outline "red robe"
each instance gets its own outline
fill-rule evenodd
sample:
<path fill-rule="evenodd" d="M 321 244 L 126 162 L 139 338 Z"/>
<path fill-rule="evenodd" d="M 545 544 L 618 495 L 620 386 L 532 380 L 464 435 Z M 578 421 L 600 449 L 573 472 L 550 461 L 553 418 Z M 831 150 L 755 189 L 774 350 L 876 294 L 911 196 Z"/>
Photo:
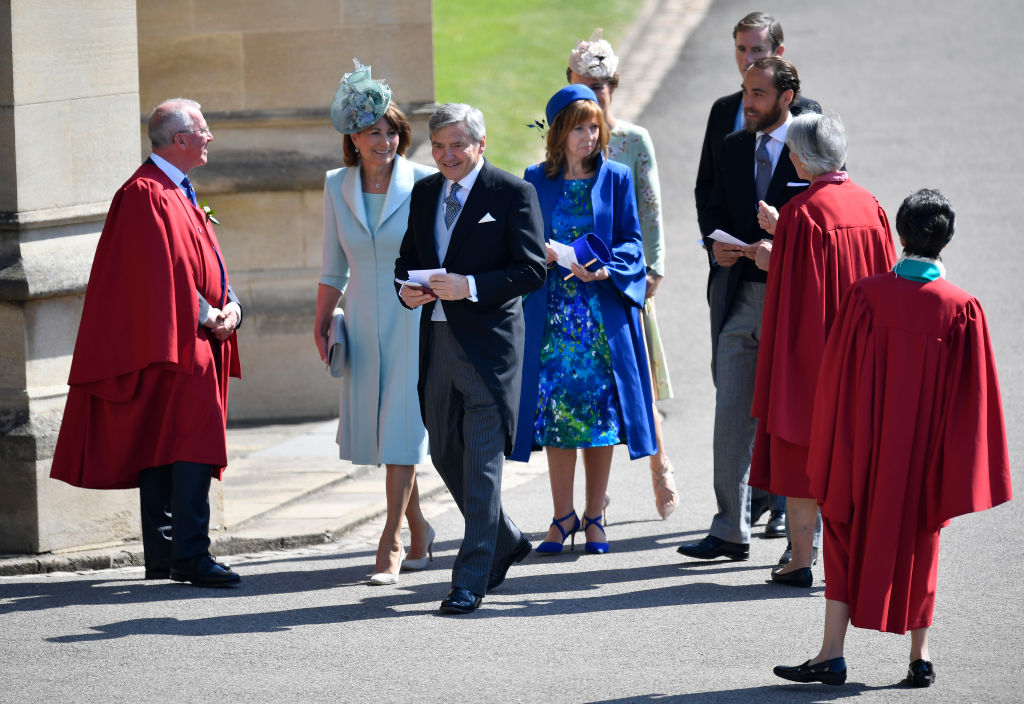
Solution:
<path fill-rule="evenodd" d="M 792 198 L 781 210 L 775 233 L 764 305 L 752 415 L 759 419 L 749 483 L 781 496 L 810 498 L 805 469 L 815 388 L 829 330 L 847 290 L 859 278 L 890 270 L 896 258 L 892 235 L 884 210 L 869 192 L 849 180 L 844 172 L 834 172 L 817 177 L 808 190 Z"/>
<path fill-rule="evenodd" d="M 213 475 L 219 479 L 227 462 L 225 433 L 228 376 L 240 376 L 235 335 L 221 343 L 198 323 L 197 291 L 214 306 L 224 306 L 228 281 L 216 237 L 206 217 L 158 167 L 147 161 L 115 194 L 96 250 L 71 367 L 68 397 L 50 476 L 76 486 L 98 489 L 123 489 L 137 486 L 139 470 L 185 460 L 214 466 Z"/>
<path fill-rule="evenodd" d="M 990 508 L 1011 499 L 1010 471 L 1000 394 L 986 320 L 978 300 L 941 278 L 924 284 L 888 273 L 864 279 L 851 287 L 829 339 L 815 399 L 808 467 L 812 494 L 818 499 L 825 525 L 826 598 L 848 603 L 854 626 L 898 633 L 931 625 L 935 595 L 939 530 L 954 516 Z"/>

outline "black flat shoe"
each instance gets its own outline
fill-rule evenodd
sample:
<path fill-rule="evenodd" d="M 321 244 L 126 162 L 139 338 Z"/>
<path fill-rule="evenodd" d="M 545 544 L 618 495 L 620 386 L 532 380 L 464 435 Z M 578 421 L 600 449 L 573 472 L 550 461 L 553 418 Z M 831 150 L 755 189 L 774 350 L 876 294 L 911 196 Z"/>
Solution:
<path fill-rule="evenodd" d="M 808 588 L 812 586 L 813 582 L 813 576 L 810 568 L 799 568 L 786 573 L 776 570 L 771 572 L 771 579 L 774 583 L 803 588 Z"/>
<path fill-rule="evenodd" d="M 446 614 L 468 614 L 477 609 L 480 605 L 482 601 L 482 596 L 477 595 L 462 587 L 452 587 L 448 595 L 440 604 L 440 612 Z"/>
<path fill-rule="evenodd" d="M 686 556 L 701 559 L 713 559 L 724 556 L 734 561 L 743 561 L 749 559 L 749 544 L 738 544 L 723 540 L 714 536 L 709 535 L 699 541 L 685 543 L 677 548 L 677 552 Z"/>
<path fill-rule="evenodd" d="M 847 676 L 847 670 L 845 660 L 843 656 L 811 665 L 809 660 L 798 666 L 774 666 L 773 671 L 776 676 L 791 681 L 803 683 L 820 682 L 828 685 L 837 686 L 845 683 Z"/>
<path fill-rule="evenodd" d="M 787 543 L 786 548 L 778 562 L 778 566 L 783 566 L 789 563 L 792 559 L 792 548 L 791 543 Z M 818 561 L 818 547 L 812 547 L 812 565 L 816 565 Z"/>
<path fill-rule="evenodd" d="M 532 549 L 531 543 L 525 538 L 521 538 L 515 549 L 509 554 L 494 564 L 490 573 L 487 588 L 488 593 L 502 584 L 511 565 L 520 562 L 528 556 Z"/>
<path fill-rule="evenodd" d="M 145 569 L 144 580 L 165 580 L 170 578 L 170 559 L 165 560 L 154 560 L 145 562 Z"/>
<path fill-rule="evenodd" d="M 936 677 L 935 671 L 931 662 L 923 659 L 919 659 L 910 663 L 906 680 L 912 687 L 928 687 L 935 681 Z"/>
<path fill-rule="evenodd" d="M 221 587 L 234 587 L 240 583 L 240 576 L 229 568 L 215 561 L 209 554 L 180 560 L 172 560 L 170 568 L 170 579 L 180 582 L 188 582 L 195 586 L 220 588 Z"/>

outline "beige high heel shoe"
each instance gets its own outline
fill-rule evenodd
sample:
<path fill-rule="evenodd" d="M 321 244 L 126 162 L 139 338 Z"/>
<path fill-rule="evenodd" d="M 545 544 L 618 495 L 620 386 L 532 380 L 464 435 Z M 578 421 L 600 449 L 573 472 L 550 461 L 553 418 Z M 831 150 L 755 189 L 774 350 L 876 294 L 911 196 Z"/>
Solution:
<path fill-rule="evenodd" d="M 433 561 L 432 548 L 436 534 L 432 526 L 427 524 L 427 541 L 426 552 L 424 557 L 416 559 L 404 559 L 401 565 L 400 569 L 404 571 L 418 571 L 423 570 L 427 567 L 428 563 Z"/>
<path fill-rule="evenodd" d="M 389 572 L 384 572 L 382 573 L 374 573 L 369 580 L 368 584 L 375 586 L 396 585 L 399 580 L 399 576 L 397 572 L 393 573 Z M 406 552 L 403 546 L 401 552 L 401 556 L 399 562 L 399 570 L 402 563 L 405 560 Z"/>
<path fill-rule="evenodd" d="M 667 458 L 659 469 L 651 468 L 652 482 L 657 510 L 662 519 L 666 518 L 674 511 L 678 504 L 679 497 L 676 489 L 671 462 Z"/>

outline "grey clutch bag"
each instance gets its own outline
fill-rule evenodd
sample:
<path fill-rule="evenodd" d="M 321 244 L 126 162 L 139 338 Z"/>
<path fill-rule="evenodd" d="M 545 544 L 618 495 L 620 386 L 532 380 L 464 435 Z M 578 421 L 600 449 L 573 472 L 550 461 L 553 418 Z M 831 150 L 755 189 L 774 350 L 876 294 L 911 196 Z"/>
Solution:
<path fill-rule="evenodd" d="M 347 335 L 344 312 L 339 308 L 335 308 L 329 326 L 327 347 L 328 353 L 327 367 L 333 377 L 339 378 L 343 376 L 347 365 Z"/>

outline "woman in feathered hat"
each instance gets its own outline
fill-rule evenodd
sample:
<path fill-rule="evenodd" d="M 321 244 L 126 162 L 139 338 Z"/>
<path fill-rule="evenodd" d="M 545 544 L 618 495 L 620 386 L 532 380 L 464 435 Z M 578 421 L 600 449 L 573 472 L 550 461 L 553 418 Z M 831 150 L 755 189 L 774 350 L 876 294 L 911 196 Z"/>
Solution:
<path fill-rule="evenodd" d="M 412 184 L 436 170 L 404 159 L 411 137 L 410 123 L 392 101 L 390 87 L 371 78 L 370 67 L 356 62 L 355 71 L 344 75 L 330 109 L 333 123 L 343 137 L 344 168 L 327 171 L 324 190 L 324 233 L 322 271 L 319 281 L 314 336 L 321 358 L 326 361 L 329 324 L 342 294 L 347 335 L 347 365 L 341 380 L 340 415 L 337 437 L 341 458 L 362 465 L 386 465 L 387 520 L 379 544 L 371 584 L 397 584 L 399 570 L 424 569 L 431 555 L 434 532 L 421 513 L 414 467 L 426 459 L 427 437 L 420 416 L 417 392 L 419 310 L 404 309 L 393 294 L 393 267 L 407 224 Z M 411 545 L 407 558 L 401 539 L 402 515 L 408 519 Z"/>

